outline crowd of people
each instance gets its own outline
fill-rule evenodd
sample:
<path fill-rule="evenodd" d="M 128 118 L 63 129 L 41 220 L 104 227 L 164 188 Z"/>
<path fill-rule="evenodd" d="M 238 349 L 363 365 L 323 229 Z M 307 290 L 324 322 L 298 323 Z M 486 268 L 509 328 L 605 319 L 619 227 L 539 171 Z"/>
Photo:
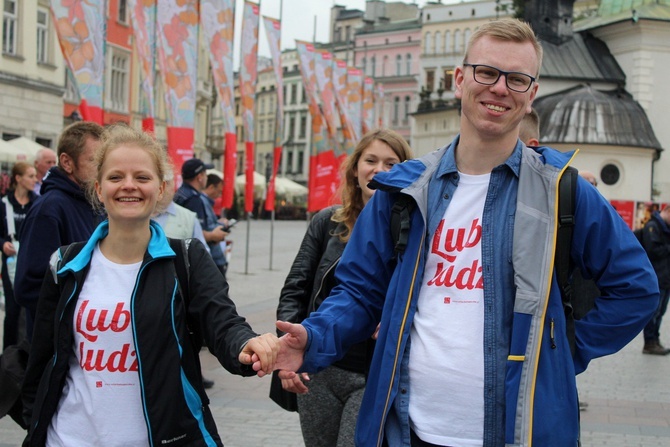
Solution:
<path fill-rule="evenodd" d="M 389 128 L 366 133 L 342 165 L 340 203 L 314 215 L 279 295 L 276 334 L 257 334 L 237 311 L 226 280 L 226 221 L 212 210 L 223 180 L 207 172 L 208 164 L 196 158 L 185 161 L 179 173 L 183 182 L 175 192 L 175 174 L 164 149 L 152 136 L 125 125 L 102 126 L 77 121 L 62 131 L 56 152 L 45 150 L 32 165 L 17 162 L 12 172 L 12 187 L 0 205 L 0 234 L 3 238 L 2 282 L 7 300 L 3 341 L 6 347 L 25 338 L 31 343 L 21 394 L 22 426 L 27 429 L 25 445 L 222 445 L 205 391 L 211 385 L 202 375 L 198 353 L 204 345 L 230 373 L 246 376 L 272 374 L 270 397 L 285 409 L 298 412 L 305 446 L 579 446 L 579 402 L 575 378 L 593 359 L 617 352 L 644 329 L 644 354 L 669 354 L 659 339 L 659 329 L 670 295 L 670 208 L 660 211 L 645 228 L 642 246 L 583 171 L 574 191 L 574 225 L 569 253 L 571 268 L 598 288 L 591 307 L 574 322 L 574 347 L 567 337 L 568 314 L 554 270 L 559 180 L 574 155 L 542 146 L 532 104 L 539 87 L 542 48 L 531 28 L 522 21 L 507 19 L 486 23 L 470 36 L 463 62 L 454 72 L 455 96 L 461 101 L 460 132 L 450 144 L 417 160 L 405 140 Z"/>

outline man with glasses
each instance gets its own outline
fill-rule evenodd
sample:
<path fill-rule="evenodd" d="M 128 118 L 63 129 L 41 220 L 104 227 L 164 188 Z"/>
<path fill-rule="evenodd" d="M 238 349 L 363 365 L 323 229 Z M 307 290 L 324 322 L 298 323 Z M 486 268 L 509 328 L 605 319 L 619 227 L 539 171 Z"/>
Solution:
<path fill-rule="evenodd" d="M 369 338 L 381 321 L 357 427 L 357 446 L 528 446 L 557 447 L 579 445 L 579 415 L 575 374 L 583 372 L 592 359 L 619 351 L 644 327 L 658 305 L 659 296 L 651 265 L 629 228 L 599 193 L 579 177 L 576 189 L 571 261 L 603 290 L 594 310 L 575 323 L 576 348 L 572 355 L 566 332 L 565 313 L 553 267 L 557 225 L 557 189 L 560 176 L 573 155 L 545 147 L 527 148 L 518 138 L 520 121 L 530 110 L 537 91 L 543 51 L 531 28 L 523 22 L 510 19 L 488 22 L 472 34 L 462 66 L 455 69 L 455 95 L 461 102 L 460 134 L 449 145 L 422 158 L 397 165 L 390 172 L 377 174 L 370 185 L 379 189 L 361 213 L 336 272 L 337 285 L 318 310 L 300 324 L 276 323 L 285 334 L 278 364 L 280 376 L 299 385 L 299 376 L 292 371 L 316 372 L 341 356 L 351 344 Z M 409 210 L 411 219 L 395 234 L 393 222 Z M 401 196 L 409 196 L 416 204 L 405 208 L 398 206 Z"/>

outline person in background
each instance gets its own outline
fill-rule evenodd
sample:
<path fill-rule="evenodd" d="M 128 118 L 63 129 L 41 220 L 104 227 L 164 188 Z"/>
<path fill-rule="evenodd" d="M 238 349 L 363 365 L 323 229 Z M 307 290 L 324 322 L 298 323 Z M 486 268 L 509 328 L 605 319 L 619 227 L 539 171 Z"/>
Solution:
<path fill-rule="evenodd" d="M 519 140 L 519 126 L 537 94 L 542 48 L 530 25 L 512 18 L 483 23 L 470 37 L 463 63 L 454 70 L 455 97 L 461 101 L 460 132 L 450 144 L 417 160 L 411 160 L 376 175 L 371 185 L 378 190 L 360 214 L 335 274 L 338 283 L 319 309 L 300 324 L 277 321 L 277 328 L 285 333 L 276 367 L 287 380 L 302 372 L 318 372 L 342 356 L 352 344 L 368 339 L 381 322 L 356 429 L 356 443 L 361 446 L 526 446 L 559 447 L 579 445 L 579 409 L 575 375 L 584 371 L 592 359 L 617 352 L 639 333 L 658 306 L 659 294 L 652 267 L 637 240 L 623 220 L 595 188 L 577 176 L 571 262 L 595 281 L 602 292 L 593 310 L 575 324 L 575 350 L 572 354 L 566 331 L 565 311 L 553 267 L 557 226 L 557 191 L 560 174 L 573 155 L 545 147 L 529 148 Z M 397 254 L 391 231 L 392 208 L 403 193 L 417 203 L 410 216 L 406 248 Z"/>
<path fill-rule="evenodd" d="M 26 214 L 37 197 L 33 191 L 36 180 L 36 169 L 25 162 L 18 162 L 12 167 L 10 187 L 6 194 L 0 202 L 0 238 L 2 242 L 2 283 L 5 299 L 5 312 L 3 334 L 3 350 L 9 346 L 17 344 L 21 341 L 20 326 L 21 307 L 14 300 L 13 286 L 14 278 L 11 270 L 15 270 L 16 259 L 20 245 L 22 225 L 25 219 Z M 26 251 L 23 256 L 31 256 Z"/>
<path fill-rule="evenodd" d="M 597 180 L 595 176 L 592 172 L 584 170 L 579 170 L 579 175 L 583 178 L 589 183 L 595 187 L 599 186 Z"/>
<path fill-rule="evenodd" d="M 666 348 L 660 341 L 660 329 L 663 317 L 666 311 L 670 297 L 670 206 L 666 206 L 660 211 L 654 211 L 642 230 L 642 244 L 656 273 L 657 281 L 660 292 L 660 302 L 653 316 L 643 329 L 644 342 L 643 353 L 646 354 L 666 356 L 670 353 L 670 349 Z"/>
<path fill-rule="evenodd" d="M 60 135 L 57 150 L 59 164 L 51 168 L 42 185 L 41 195 L 34 203 L 26 215 L 22 230 L 21 250 L 31 256 L 18 256 L 14 294 L 16 301 L 26 309 L 27 324 L 26 329 L 28 339 L 32 338 L 33 325 L 39 293 L 51 253 L 62 245 L 88 239 L 101 217 L 95 213 L 85 195 L 85 188 L 88 182 L 94 180 L 95 168 L 93 162 L 94 154 L 99 145 L 103 127 L 93 122 L 79 121 L 66 127 Z"/>
<path fill-rule="evenodd" d="M 378 129 L 364 135 L 351 155 L 342 164 L 341 206 L 332 206 L 317 213 L 311 221 L 281 292 L 277 312 L 278 320 L 299 323 L 319 308 L 337 282 L 334 273 L 343 251 L 349 240 L 357 218 L 374 193 L 367 185 L 378 172 L 388 171 L 395 165 L 411 158 L 413 153 L 403 137 L 390 129 Z M 365 387 L 368 358 L 372 341 L 368 340 L 353 345 L 341 359 L 322 371 L 310 376 L 306 374 L 282 381 L 285 390 L 295 392 L 306 386 L 310 392 L 297 395 L 297 406 L 305 447 L 328 446 L 353 446 L 356 421 Z M 274 386 L 271 390 L 273 400 L 288 410 L 295 411 L 294 397 L 283 395 L 277 385 L 278 376 L 273 376 Z"/>
<path fill-rule="evenodd" d="M 35 194 L 39 195 L 44 178 L 50 169 L 57 164 L 57 159 L 56 152 L 48 148 L 43 148 L 37 151 L 34 163 L 34 167 L 36 168 L 37 179 L 34 189 Z"/>
<path fill-rule="evenodd" d="M 25 446 L 62 445 L 70 446 L 103 445 L 135 446 L 144 445 L 222 445 L 201 381 L 197 346 L 203 336 L 211 351 L 229 372 L 244 376 L 263 376 L 271 372 L 278 350 L 278 338 L 273 334 L 257 335 L 239 314 L 228 294 L 228 285 L 199 241 L 195 238 L 175 251 L 159 224 L 150 220 L 165 189 L 166 152 L 150 135 L 123 125 L 109 127 L 95 156 L 95 180 L 88 195 L 98 208 L 103 206 L 108 218 L 98 226 L 88 241 L 61 248 L 54 253 L 41 292 L 36 326 L 23 388 L 24 417 L 30 424 Z M 183 270 L 188 270 L 185 281 L 178 266 L 181 261 Z"/>
<path fill-rule="evenodd" d="M 539 137 L 540 139 L 540 124 L 538 112 L 532 107 L 531 111 L 524 116 L 520 124 L 519 131 L 519 139 L 530 147 L 536 147 L 540 146 Z"/>
<path fill-rule="evenodd" d="M 204 193 L 207 183 L 208 176 L 206 170 L 213 166 L 206 164 L 199 159 L 193 158 L 186 161 L 182 166 L 182 173 L 183 183 L 176 193 L 174 201 L 178 204 L 196 213 L 199 220 L 212 257 L 221 272 L 225 276 L 227 262 L 221 244 L 228 234 L 224 229 L 223 225 L 219 223 L 213 211 L 210 200 Z"/>
<path fill-rule="evenodd" d="M 195 213 L 177 204 L 173 201 L 174 195 L 174 175 L 171 168 L 167 170 L 165 177 L 166 185 L 166 190 L 158 204 L 156 214 L 152 217 L 163 229 L 167 237 L 181 239 L 195 238 L 199 240 L 207 247 L 201 225 Z"/>

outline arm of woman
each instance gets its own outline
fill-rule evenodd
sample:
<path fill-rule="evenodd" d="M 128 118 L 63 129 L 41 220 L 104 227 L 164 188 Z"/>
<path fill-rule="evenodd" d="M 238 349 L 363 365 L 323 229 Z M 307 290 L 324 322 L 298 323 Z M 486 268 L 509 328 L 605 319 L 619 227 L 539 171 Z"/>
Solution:
<path fill-rule="evenodd" d="M 329 238 L 331 237 L 329 233 L 331 226 L 332 209 L 326 209 L 316 214 L 310 223 L 281 291 L 277 311 L 277 320 L 298 323 L 308 316 L 310 309 L 310 301 L 312 294 L 316 272 Z"/>
<path fill-rule="evenodd" d="M 272 340 L 277 338 L 274 334 L 259 336 L 250 326 L 243 317 L 238 314 L 234 303 L 229 296 L 229 286 L 203 244 L 198 239 L 192 239 L 188 251 L 189 264 L 188 301 L 189 321 L 197 325 L 198 333 L 202 335 L 211 353 L 216 356 L 222 366 L 231 373 L 246 376 L 254 375 L 259 370 L 270 371 L 277 353 Z"/>
<path fill-rule="evenodd" d="M 56 282 L 51 268 L 49 268 L 45 275 L 40 292 L 29 358 L 22 388 L 23 417 L 26 424 L 30 423 L 38 387 L 43 375 L 54 355 L 54 343 L 55 315 L 60 296 L 60 288 Z M 57 253 L 53 253 L 50 265 L 58 260 Z"/>

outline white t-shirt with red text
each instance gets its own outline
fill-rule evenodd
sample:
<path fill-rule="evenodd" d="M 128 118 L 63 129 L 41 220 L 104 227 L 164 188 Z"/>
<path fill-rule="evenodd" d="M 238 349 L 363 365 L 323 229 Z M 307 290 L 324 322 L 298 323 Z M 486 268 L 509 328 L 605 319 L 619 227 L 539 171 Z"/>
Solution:
<path fill-rule="evenodd" d="M 131 323 L 130 300 L 141 264 L 117 264 L 106 259 L 97 245 L 92 256 L 90 270 L 81 290 L 74 314 L 74 354 L 70 358 L 69 369 L 61 398 L 47 433 L 47 446 L 147 446 L 149 438 L 142 405 L 139 375 Z"/>
<path fill-rule="evenodd" d="M 484 304 L 481 243 L 483 210 L 491 174 L 473 176 L 461 173 L 458 187 L 443 217 L 431 239 L 418 304 L 411 331 L 411 345 L 409 366 L 410 388 L 409 412 L 411 427 L 421 439 L 432 444 L 466 447 L 483 445 L 484 398 L 483 394 L 484 372 L 483 344 Z"/>

